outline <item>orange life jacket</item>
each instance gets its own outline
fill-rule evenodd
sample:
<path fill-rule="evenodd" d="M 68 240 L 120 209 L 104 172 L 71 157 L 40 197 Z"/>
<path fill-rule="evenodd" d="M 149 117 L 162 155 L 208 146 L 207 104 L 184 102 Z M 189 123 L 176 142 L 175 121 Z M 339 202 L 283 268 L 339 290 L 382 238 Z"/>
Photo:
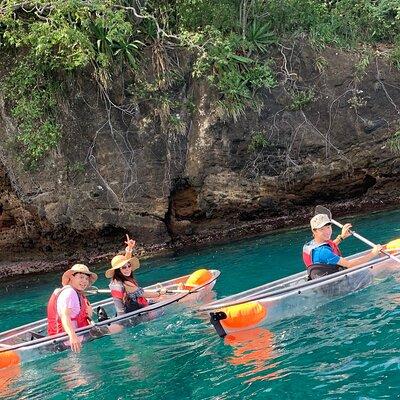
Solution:
<path fill-rule="evenodd" d="M 47 309 L 47 327 L 48 335 L 54 335 L 65 331 L 62 325 L 61 319 L 57 311 L 57 300 L 61 292 L 65 289 L 72 287 L 68 285 L 60 289 L 56 289 L 52 294 L 48 302 Z M 80 306 L 80 312 L 75 316 L 70 319 L 76 322 L 78 328 L 84 327 L 89 325 L 89 318 L 87 312 L 87 307 L 89 303 L 86 297 L 82 294 L 76 291 L 77 295 L 78 294 Z"/>
<path fill-rule="evenodd" d="M 331 240 L 326 241 L 322 243 L 318 244 L 313 240 L 309 242 L 303 246 L 303 260 L 307 268 L 311 266 L 313 264 L 312 259 L 312 251 L 316 248 L 326 244 L 329 245 L 333 252 L 335 254 L 341 257 L 342 255 L 339 249 L 339 248 L 335 242 Z"/>

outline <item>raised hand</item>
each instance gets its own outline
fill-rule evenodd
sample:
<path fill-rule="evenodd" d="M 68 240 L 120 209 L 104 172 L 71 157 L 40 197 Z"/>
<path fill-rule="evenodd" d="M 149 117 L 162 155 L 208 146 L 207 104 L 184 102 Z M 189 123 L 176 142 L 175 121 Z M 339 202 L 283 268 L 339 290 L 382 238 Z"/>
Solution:
<path fill-rule="evenodd" d="M 131 252 L 133 248 L 134 248 L 136 244 L 135 240 L 131 239 L 130 239 L 128 234 L 126 234 L 126 236 L 127 240 L 124 242 L 127 246 L 125 250 L 127 252 Z"/>

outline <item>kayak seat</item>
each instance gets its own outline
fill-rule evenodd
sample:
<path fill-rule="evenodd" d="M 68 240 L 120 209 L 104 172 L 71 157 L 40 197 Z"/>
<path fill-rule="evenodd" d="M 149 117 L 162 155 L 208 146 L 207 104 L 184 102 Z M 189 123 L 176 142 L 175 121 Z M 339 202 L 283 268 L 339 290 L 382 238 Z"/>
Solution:
<path fill-rule="evenodd" d="M 101 322 L 106 320 L 109 319 L 109 318 L 104 308 L 100 306 L 98 306 L 96 310 L 97 315 L 98 319 L 98 322 Z"/>
<path fill-rule="evenodd" d="M 34 340 L 38 339 L 43 338 L 46 336 L 32 331 L 28 331 L 28 333 L 29 333 L 31 337 L 30 338 L 31 341 Z"/>
<path fill-rule="evenodd" d="M 320 278 L 346 269 L 346 268 L 343 267 L 338 265 L 318 264 L 313 264 L 308 267 L 308 281 Z"/>

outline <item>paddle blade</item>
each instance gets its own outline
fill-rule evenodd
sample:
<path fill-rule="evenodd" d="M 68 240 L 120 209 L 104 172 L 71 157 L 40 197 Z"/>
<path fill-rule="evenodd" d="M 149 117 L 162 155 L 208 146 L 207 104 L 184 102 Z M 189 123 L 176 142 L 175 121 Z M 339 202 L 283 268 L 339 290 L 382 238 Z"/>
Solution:
<path fill-rule="evenodd" d="M 315 209 L 314 215 L 321 214 L 325 214 L 330 218 L 328 219 L 332 219 L 332 215 L 330 210 L 323 206 L 319 205 L 317 205 Z"/>
<path fill-rule="evenodd" d="M 391 253 L 394 252 L 400 251 L 400 239 L 395 239 L 386 244 L 385 249 L 387 251 Z"/>

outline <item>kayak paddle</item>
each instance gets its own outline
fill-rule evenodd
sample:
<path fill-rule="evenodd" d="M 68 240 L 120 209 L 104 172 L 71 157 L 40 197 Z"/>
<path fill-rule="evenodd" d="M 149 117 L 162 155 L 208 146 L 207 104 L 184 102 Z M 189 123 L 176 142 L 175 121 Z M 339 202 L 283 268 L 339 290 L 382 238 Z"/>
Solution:
<path fill-rule="evenodd" d="M 92 295 L 97 294 L 110 294 L 112 290 L 108 289 L 99 289 L 99 288 L 95 286 L 91 286 L 85 290 L 85 293 L 88 294 Z M 186 293 L 187 293 L 191 292 L 189 290 L 171 289 L 166 289 L 166 294 Z M 157 291 L 149 291 L 151 292 L 158 293 Z"/>

